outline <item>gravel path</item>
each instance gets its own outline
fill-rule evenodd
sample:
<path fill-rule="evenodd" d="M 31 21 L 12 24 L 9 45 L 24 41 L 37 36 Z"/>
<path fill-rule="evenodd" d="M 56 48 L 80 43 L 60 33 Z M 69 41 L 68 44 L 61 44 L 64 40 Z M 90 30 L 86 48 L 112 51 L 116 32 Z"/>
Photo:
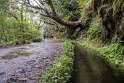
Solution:
<path fill-rule="evenodd" d="M 4 48 L 0 48 L 0 83 L 39 83 L 40 79 L 40 75 L 44 72 L 45 72 L 45 70 L 49 68 L 55 59 L 61 55 L 63 51 L 63 42 L 59 40 L 54 40 L 46 39 L 48 40 L 44 40 L 40 43 L 34 43 L 26 45 L 12 47 Z"/>

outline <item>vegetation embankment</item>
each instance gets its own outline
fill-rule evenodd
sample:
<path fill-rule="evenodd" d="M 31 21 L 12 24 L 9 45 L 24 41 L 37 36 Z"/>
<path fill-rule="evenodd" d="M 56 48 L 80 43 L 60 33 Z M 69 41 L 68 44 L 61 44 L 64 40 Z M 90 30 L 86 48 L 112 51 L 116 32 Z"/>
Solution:
<path fill-rule="evenodd" d="M 46 71 L 42 76 L 42 80 L 41 83 L 67 83 L 70 79 L 72 73 L 73 67 L 72 69 L 73 63 L 74 53 L 73 49 L 74 47 L 71 41 L 66 41 L 64 44 L 64 51 L 62 55 L 55 61 L 54 62 L 51 68 Z"/>
<path fill-rule="evenodd" d="M 88 49 L 93 49 L 93 50 L 98 52 L 103 59 L 105 60 L 112 70 L 114 75 L 119 83 L 123 83 L 124 71 L 124 51 L 123 38 L 124 36 L 122 32 L 123 32 L 124 25 L 124 2 L 121 0 L 111 0 L 113 1 L 108 0 L 104 0 L 98 1 L 99 0 L 94 0 L 94 3 L 90 2 L 87 3 L 84 7 L 85 12 L 83 13 L 85 20 L 85 25 L 87 26 L 85 30 L 83 31 L 83 35 L 80 37 L 79 42 L 81 45 Z M 93 9 L 89 7 L 93 7 L 95 9 Z M 91 9 L 93 10 L 90 10 Z"/>

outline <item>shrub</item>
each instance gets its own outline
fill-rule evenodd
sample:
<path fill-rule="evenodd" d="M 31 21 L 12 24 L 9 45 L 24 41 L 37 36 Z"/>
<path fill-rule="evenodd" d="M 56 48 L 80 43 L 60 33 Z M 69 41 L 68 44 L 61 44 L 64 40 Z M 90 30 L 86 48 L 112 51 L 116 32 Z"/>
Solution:
<path fill-rule="evenodd" d="M 87 36 L 88 35 L 90 39 L 96 39 L 97 37 L 97 40 L 100 36 L 102 29 L 101 31 L 100 22 L 100 18 L 98 16 L 92 20 L 89 27 L 90 27 L 87 32 Z"/>

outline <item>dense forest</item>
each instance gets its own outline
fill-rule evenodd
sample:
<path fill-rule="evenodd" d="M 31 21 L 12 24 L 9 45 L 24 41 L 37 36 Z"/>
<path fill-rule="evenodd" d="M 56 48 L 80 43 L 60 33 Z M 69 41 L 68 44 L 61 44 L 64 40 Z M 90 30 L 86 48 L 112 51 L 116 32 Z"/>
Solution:
<path fill-rule="evenodd" d="M 79 49 L 86 49 L 89 53 L 98 55 L 98 57 L 102 58 L 102 59 L 109 68 L 116 82 L 106 82 L 107 83 L 124 83 L 124 1 L 122 0 L 0 0 L 0 47 L 2 48 L 8 46 L 16 45 L 29 44 L 32 42 L 41 42 L 45 40 L 46 39 L 53 39 L 51 40 L 59 39 L 65 41 L 64 44 L 64 49 L 63 53 L 58 59 L 54 61 L 52 67 L 50 68 L 45 72 L 41 76 L 42 83 L 72 83 L 74 83 L 69 80 L 73 79 L 72 72 L 74 72 L 73 68 L 75 59 L 76 52 L 78 54 L 77 50 L 81 53 Z M 83 82 L 78 81 L 80 82 L 78 83 L 98 83 L 96 82 Z M 104 82 L 98 82 L 99 83 L 106 83 Z M 92 63 L 93 62 L 88 60 L 88 61 Z M 94 66 L 94 64 L 91 65 Z M 75 83 L 79 82 L 73 82 Z M 79 47 L 84 47 L 82 48 Z"/>
<path fill-rule="evenodd" d="M 40 40 L 41 40 L 41 34 L 39 30 L 38 32 L 38 30 L 40 26 L 37 22 L 37 24 L 33 21 L 34 17 L 32 17 L 32 14 L 28 13 L 26 8 L 25 8 L 23 4 L 19 4 L 19 3 L 13 0 L 1 0 L 0 3 L 0 46 L 4 47 L 2 46 L 13 45 L 19 44 L 30 43 L 31 41 Z"/>

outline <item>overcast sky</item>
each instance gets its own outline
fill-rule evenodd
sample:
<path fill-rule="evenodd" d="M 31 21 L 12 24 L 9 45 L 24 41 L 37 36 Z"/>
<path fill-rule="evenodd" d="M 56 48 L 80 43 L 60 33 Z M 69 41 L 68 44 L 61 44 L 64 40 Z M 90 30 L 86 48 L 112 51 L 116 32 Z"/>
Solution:
<path fill-rule="evenodd" d="M 31 0 L 30 1 L 33 5 L 37 5 L 36 1 L 38 2 L 38 0 Z"/>

